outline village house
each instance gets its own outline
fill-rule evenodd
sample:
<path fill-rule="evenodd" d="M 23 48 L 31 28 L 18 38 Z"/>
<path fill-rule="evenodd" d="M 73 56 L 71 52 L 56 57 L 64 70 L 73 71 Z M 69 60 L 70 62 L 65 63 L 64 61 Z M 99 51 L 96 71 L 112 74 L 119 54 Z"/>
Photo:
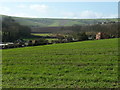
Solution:
<path fill-rule="evenodd" d="M 100 32 L 96 34 L 96 40 L 103 39 L 108 39 L 109 38 L 107 34 Z"/>

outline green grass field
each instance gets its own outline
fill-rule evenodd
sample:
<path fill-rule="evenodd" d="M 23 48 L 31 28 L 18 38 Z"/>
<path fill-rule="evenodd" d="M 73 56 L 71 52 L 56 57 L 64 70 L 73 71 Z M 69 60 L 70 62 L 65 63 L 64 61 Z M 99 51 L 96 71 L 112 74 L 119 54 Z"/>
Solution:
<path fill-rule="evenodd" d="M 40 36 L 50 36 L 54 34 L 44 33 L 46 34 L 40 33 L 31 33 L 31 35 Z"/>
<path fill-rule="evenodd" d="M 3 80 L 2 84 L 3 88 L 117 88 L 118 86 L 118 39 L 105 39 L 107 40 L 102 40 L 86 41 L 70 43 L 58 44 L 40 46 L 28 47 L 23 48 L 5 49 L 2 52 L 3 64 L 2 66 Z"/>
<path fill-rule="evenodd" d="M 45 33 L 31 33 L 31 35 L 38 36 L 53 36 L 55 34 L 47 33 L 43 34 Z M 47 40 L 51 43 L 51 41 L 58 40 L 57 38 L 44 38 Z M 23 39 L 25 40 L 29 40 L 40 39 L 38 38 L 32 38 L 28 39 Z"/>

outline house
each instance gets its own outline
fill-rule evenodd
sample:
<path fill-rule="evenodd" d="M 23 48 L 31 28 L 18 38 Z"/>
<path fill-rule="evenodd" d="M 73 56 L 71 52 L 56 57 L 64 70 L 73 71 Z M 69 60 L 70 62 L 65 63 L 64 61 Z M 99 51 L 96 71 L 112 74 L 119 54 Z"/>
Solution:
<path fill-rule="evenodd" d="M 108 39 L 110 37 L 106 34 L 101 32 L 98 32 L 96 35 L 96 40 L 103 39 Z"/>

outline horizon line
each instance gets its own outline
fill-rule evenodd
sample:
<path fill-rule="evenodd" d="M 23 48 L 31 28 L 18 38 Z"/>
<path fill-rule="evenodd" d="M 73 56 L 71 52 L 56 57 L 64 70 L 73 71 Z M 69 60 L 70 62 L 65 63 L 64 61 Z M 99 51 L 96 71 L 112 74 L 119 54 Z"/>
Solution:
<path fill-rule="evenodd" d="M 6 15 L 0 14 L 0 16 L 6 16 L 10 17 L 23 18 L 31 18 L 35 19 L 39 18 L 44 19 L 119 19 L 119 17 L 109 17 L 97 18 L 70 18 L 58 17 L 22 17 L 16 16 Z"/>

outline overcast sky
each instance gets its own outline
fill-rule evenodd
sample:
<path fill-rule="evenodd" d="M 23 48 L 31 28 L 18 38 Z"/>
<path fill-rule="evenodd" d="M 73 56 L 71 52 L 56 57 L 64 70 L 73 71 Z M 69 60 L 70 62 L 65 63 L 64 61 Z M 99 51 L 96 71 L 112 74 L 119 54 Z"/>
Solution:
<path fill-rule="evenodd" d="M 79 19 L 88 18 L 93 18 L 91 19 L 98 18 L 117 18 L 118 16 L 118 2 L 86 2 L 68 2 L 42 2 L 36 1 L 26 2 L 22 0 L 19 2 L 7 2 L 7 0 L 4 0 L 4 2 L 0 2 L 0 14 L 13 16 L 24 17 L 41 18 L 75 18 L 73 19 L 81 18 Z"/>

